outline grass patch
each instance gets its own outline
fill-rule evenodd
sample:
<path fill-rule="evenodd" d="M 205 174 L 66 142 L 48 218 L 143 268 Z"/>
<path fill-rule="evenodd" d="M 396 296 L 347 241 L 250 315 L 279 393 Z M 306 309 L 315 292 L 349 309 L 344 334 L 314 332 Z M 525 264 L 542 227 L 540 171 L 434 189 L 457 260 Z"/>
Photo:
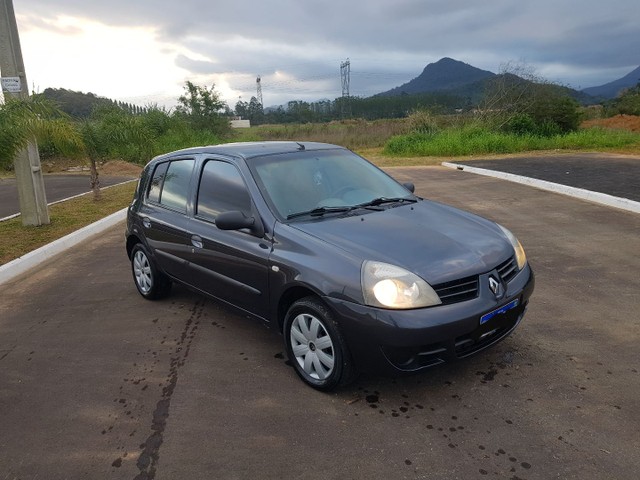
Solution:
<path fill-rule="evenodd" d="M 529 151 L 552 150 L 591 150 L 635 153 L 640 152 L 640 134 L 626 131 L 595 128 L 583 129 L 566 134 L 547 137 L 532 135 L 521 135 L 491 131 L 480 127 L 468 126 L 461 128 L 451 128 L 430 134 L 416 133 L 395 136 L 386 143 L 382 153 L 395 157 L 431 156 L 452 157 L 478 155 L 519 153 Z"/>
<path fill-rule="evenodd" d="M 0 264 L 4 264 L 64 236 L 105 217 L 129 205 L 132 199 L 136 184 L 135 181 L 103 190 L 99 201 L 94 201 L 93 196 L 90 194 L 64 202 L 50 206 L 49 211 L 51 223 L 40 227 L 24 227 L 20 217 L 5 221 L 0 223 Z"/>

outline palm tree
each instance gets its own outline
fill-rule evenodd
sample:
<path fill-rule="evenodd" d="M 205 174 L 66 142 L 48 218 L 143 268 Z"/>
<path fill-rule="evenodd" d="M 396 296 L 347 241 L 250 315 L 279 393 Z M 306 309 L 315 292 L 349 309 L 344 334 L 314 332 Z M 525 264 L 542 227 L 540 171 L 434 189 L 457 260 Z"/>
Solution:
<path fill-rule="evenodd" d="M 68 116 L 58 109 L 55 104 L 39 96 L 35 95 L 25 99 L 10 99 L 0 106 L 0 168 L 10 168 L 17 153 L 26 146 L 34 138 L 39 141 L 48 141 L 59 151 L 67 156 L 78 157 L 84 153 L 84 144 L 77 129 Z"/>

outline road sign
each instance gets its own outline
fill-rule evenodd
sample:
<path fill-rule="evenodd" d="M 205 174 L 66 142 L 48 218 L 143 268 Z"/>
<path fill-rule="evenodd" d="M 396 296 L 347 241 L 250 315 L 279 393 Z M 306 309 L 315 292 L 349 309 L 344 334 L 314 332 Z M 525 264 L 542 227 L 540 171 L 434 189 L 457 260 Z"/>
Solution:
<path fill-rule="evenodd" d="M 2 90 L 11 93 L 21 93 L 21 82 L 20 77 L 2 77 L 1 80 Z"/>

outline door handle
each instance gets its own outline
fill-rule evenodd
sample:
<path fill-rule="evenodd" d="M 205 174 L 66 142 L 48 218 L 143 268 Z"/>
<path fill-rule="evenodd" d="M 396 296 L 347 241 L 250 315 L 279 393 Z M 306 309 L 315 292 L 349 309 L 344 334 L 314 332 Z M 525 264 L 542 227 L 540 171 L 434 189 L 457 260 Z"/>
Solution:
<path fill-rule="evenodd" d="M 146 217 L 142 219 L 142 223 L 145 228 L 151 228 L 151 222 L 149 218 Z"/>
<path fill-rule="evenodd" d="M 193 235 L 191 238 L 191 244 L 195 247 L 200 249 L 203 248 L 203 242 L 201 237 L 197 235 Z"/>

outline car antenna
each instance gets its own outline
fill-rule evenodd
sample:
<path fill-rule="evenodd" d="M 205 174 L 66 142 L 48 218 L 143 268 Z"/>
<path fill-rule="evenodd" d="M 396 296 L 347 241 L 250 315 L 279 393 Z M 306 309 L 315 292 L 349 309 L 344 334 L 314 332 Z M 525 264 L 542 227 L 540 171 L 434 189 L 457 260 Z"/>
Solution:
<path fill-rule="evenodd" d="M 297 150 L 303 151 L 305 150 L 305 146 L 301 143 L 299 142 L 295 142 L 299 145 L 299 149 Z"/>

